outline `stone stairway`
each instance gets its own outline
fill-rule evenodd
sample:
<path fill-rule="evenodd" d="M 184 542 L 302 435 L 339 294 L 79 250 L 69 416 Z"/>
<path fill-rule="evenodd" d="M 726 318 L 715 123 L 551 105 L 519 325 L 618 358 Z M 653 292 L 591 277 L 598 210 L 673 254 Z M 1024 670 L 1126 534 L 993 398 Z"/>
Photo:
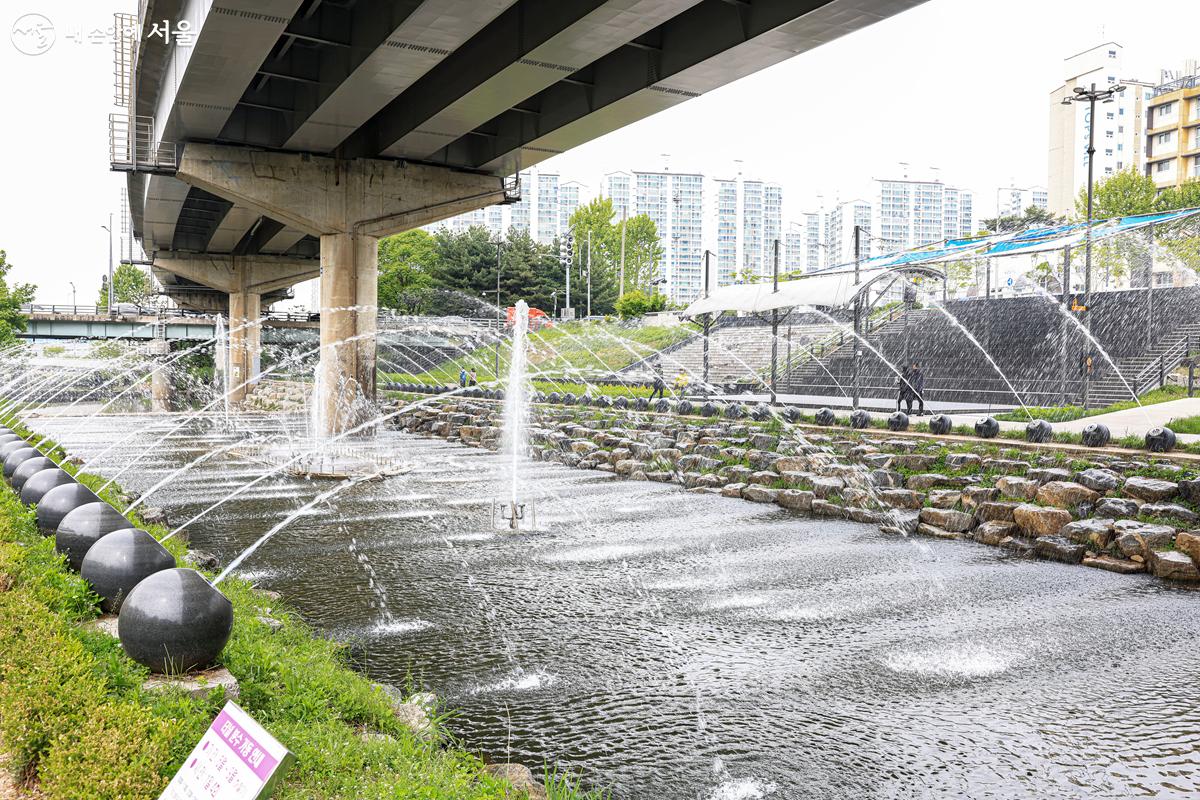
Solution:
<path fill-rule="evenodd" d="M 709 381 L 714 384 L 745 383 L 759 383 L 770 371 L 772 348 L 772 336 L 770 324 L 750 325 L 733 324 L 713 327 L 710 335 L 709 352 Z M 663 375 L 670 382 L 674 375 L 682 371 L 691 376 L 693 381 L 698 381 L 703 373 L 703 335 L 696 334 L 674 347 L 665 350 L 655 358 L 661 362 Z M 814 340 L 828 335 L 833 326 L 818 324 L 801 324 L 791 325 L 780 323 L 777 353 L 777 361 L 782 369 L 787 357 L 789 336 L 794 353 Z M 628 373 L 649 376 L 654 370 L 652 358 L 627 367 Z"/>
<path fill-rule="evenodd" d="M 852 359 L 855 339 L 849 332 L 831 326 L 827 329 L 830 336 L 823 340 L 815 340 L 818 346 L 811 356 L 799 358 L 794 365 L 780 380 L 781 384 L 808 386 L 821 383 L 834 368 L 834 361 Z M 905 322 L 902 315 L 897 314 L 879 322 L 879 327 L 870 329 L 866 336 L 867 341 L 874 347 L 882 349 L 881 343 L 886 340 L 903 335 Z M 909 326 L 920 326 L 936 313 L 931 309 L 915 309 L 910 312 Z"/>
<path fill-rule="evenodd" d="M 1148 350 L 1137 355 L 1117 360 L 1115 373 L 1105 361 L 1103 366 L 1107 368 L 1093 381 L 1089 391 L 1088 406 L 1100 407 L 1132 399 L 1130 389 L 1139 394 L 1159 387 L 1189 353 L 1200 350 L 1200 320 L 1178 326 L 1168 335 L 1163 337 Z"/>

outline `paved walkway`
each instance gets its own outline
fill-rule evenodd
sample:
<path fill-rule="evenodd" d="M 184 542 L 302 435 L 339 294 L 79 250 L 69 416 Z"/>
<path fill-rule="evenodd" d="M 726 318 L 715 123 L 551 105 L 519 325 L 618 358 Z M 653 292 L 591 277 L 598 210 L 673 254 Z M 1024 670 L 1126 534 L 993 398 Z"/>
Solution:
<path fill-rule="evenodd" d="M 1098 423 L 1106 425 L 1115 439 L 1128 435 L 1144 436 L 1151 428 L 1163 426 L 1174 419 L 1200 415 L 1200 397 L 1182 399 L 1068 421 L 1052 423 L 1057 432 L 1080 433 L 1087 424 Z M 1014 410 L 1020 414 L 1019 407 L 983 404 L 931 401 L 926 404 L 927 413 L 944 413 L 949 415 L 956 425 L 972 425 L 982 415 L 991 415 Z M 845 397 L 837 396 L 800 395 L 779 394 L 778 398 L 781 403 L 814 408 L 826 405 L 840 412 L 847 410 L 848 404 Z M 860 405 L 875 418 L 885 418 L 895 410 L 895 401 L 881 398 L 863 398 Z M 769 397 L 760 393 L 732 396 L 723 396 L 722 400 L 737 400 L 743 402 L 765 402 Z M 1001 429 L 1024 430 L 1025 422 L 1000 421 Z M 1200 434 L 1176 434 L 1180 442 L 1200 442 Z"/>

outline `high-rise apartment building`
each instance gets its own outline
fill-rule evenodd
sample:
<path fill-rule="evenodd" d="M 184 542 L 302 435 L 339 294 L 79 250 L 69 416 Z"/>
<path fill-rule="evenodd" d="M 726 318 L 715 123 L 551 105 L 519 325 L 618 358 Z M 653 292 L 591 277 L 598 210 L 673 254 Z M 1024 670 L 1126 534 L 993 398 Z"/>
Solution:
<path fill-rule="evenodd" d="M 632 185 L 632 215 L 646 214 L 655 224 L 665 254 L 658 275 L 666 280 L 665 293 L 675 302 L 690 302 L 699 296 L 703 288 L 702 277 L 703 232 L 704 214 L 703 199 L 704 177 L 698 173 L 640 172 L 634 171 Z M 613 186 L 610 175 L 610 191 Z"/>
<path fill-rule="evenodd" d="M 1012 216 L 1021 216 L 1029 207 L 1048 208 L 1048 195 L 1046 187 L 1037 187 L 1021 188 L 1013 186 L 998 189 L 996 201 L 997 211 L 997 217 Z"/>
<path fill-rule="evenodd" d="M 556 174 L 536 173 L 536 191 L 533 218 L 534 224 L 530 233 L 539 243 L 550 244 L 558 237 L 560 225 L 559 176 Z"/>
<path fill-rule="evenodd" d="M 1096 104 L 1094 177 L 1097 181 L 1126 168 L 1142 169 L 1144 165 L 1144 109 L 1153 89 L 1153 84 L 1128 78 L 1123 73 L 1123 47 L 1117 43 L 1107 42 L 1067 58 L 1065 64 L 1063 84 L 1050 93 L 1050 134 L 1048 176 L 1048 208 L 1055 215 L 1074 216 L 1076 198 L 1087 181 L 1090 103 L 1074 102 L 1064 105 L 1063 100 L 1072 96 L 1076 87 L 1103 89 L 1119 83 L 1127 87 L 1109 102 Z"/>
<path fill-rule="evenodd" d="M 719 286 L 751 278 L 759 279 L 770 278 L 773 272 L 774 242 L 778 239 L 781 243 L 781 271 L 785 271 L 783 219 L 783 191 L 780 186 L 756 180 L 739 178 L 720 178 L 711 180 L 710 201 L 705 217 L 707 247 L 714 252 L 716 260 L 714 272 Z"/>
<path fill-rule="evenodd" d="M 1165 81 L 1153 89 L 1146 103 L 1147 108 L 1145 137 L 1146 171 L 1159 190 L 1178 186 L 1188 180 L 1200 180 L 1200 74 L 1193 60 L 1185 70 L 1188 74 Z"/>
<path fill-rule="evenodd" d="M 825 216 L 825 232 L 826 266 L 831 267 L 853 263 L 856 257 L 854 228 L 860 228 L 857 257 L 861 259 L 869 257 L 872 253 L 872 205 L 865 200 L 853 200 L 839 203 Z"/>
<path fill-rule="evenodd" d="M 876 180 L 876 226 L 872 233 L 877 254 L 908 249 L 945 240 L 966 237 L 974 233 L 974 200 L 971 192 L 947 186 L 940 181 L 918 181 L 905 178 L 900 180 Z"/>
<path fill-rule="evenodd" d="M 604 195 L 612 201 L 615 219 L 624 219 L 635 215 L 632 202 L 633 178 L 629 172 L 614 172 L 604 176 Z"/>
<path fill-rule="evenodd" d="M 802 273 L 806 271 L 805 260 L 805 232 L 802 225 L 796 222 L 789 222 L 783 239 L 783 261 L 781 267 L 781 271 L 789 273 Z"/>
<path fill-rule="evenodd" d="M 559 185 L 559 225 L 558 236 L 564 236 L 570 227 L 570 218 L 582 203 L 582 197 L 587 188 L 582 184 L 575 181 L 569 181 Z"/>
<path fill-rule="evenodd" d="M 821 269 L 825 262 L 823 235 L 822 216 L 820 212 L 807 212 L 802 215 L 801 224 L 804 231 L 804 272 L 812 272 Z"/>

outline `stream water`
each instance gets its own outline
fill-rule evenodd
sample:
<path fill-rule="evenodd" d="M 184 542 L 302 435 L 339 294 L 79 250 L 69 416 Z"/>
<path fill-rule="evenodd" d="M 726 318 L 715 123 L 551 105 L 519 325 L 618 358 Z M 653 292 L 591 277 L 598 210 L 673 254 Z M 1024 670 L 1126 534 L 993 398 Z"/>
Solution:
<path fill-rule="evenodd" d="M 412 473 L 356 486 L 296 520 L 247 560 L 239 573 L 283 594 L 317 630 L 352 644 L 357 665 L 376 680 L 427 687 L 459 711 L 450 726 L 468 747 L 491 759 L 558 764 L 618 798 L 1076 798 L 1189 797 L 1200 791 L 1200 594 L 1149 579 L 1017 558 L 969 542 L 931 541 L 925 549 L 866 525 L 793 516 L 776 508 L 531 461 L 521 475 L 538 506 L 538 531 L 515 533 L 491 529 L 492 500 L 506 498 L 510 456 L 383 431 L 373 445 L 417 463 Z M 227 562 L 274 524 L 333 484 L 282 477 L 264 483 L 200 520 L 190 530 L 192 545 Z M 204 461 L 147 499 L 179 522 L 218 500 L 264 469 L 231 453 Z M 161 417 L 100 418 L 62 443 L 87 460 L 122 439 L 94 468 L 109 475 L 173 424 Z M 134 497 L 185 462 L 230 439 L 197 423 L 192 436 L 169 440 L 121 478 Z M 77 417 L 31 420 L 38 430 L 58 439 L 77 426 Z M 263 434 L 279 432 L 279 419 L 251 421 Z"/>

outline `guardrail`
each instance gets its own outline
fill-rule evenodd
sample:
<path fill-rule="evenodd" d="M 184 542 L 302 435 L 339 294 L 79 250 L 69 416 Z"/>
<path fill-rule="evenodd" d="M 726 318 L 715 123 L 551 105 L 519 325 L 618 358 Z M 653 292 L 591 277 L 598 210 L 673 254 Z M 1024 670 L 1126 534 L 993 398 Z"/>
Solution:
<path fill-rule="evenodd" d="M 1192 349 L 1192 336 L 1184 336 L 1181 340 L 1161 354 L 1156 361 L 1150 363 L 1129 381 L 1134 393 L 1139 395 L 1146 391 L 1162 387 L 1166 384 L 1166 376 L 1178 366 L 1187 359 Z"/>

